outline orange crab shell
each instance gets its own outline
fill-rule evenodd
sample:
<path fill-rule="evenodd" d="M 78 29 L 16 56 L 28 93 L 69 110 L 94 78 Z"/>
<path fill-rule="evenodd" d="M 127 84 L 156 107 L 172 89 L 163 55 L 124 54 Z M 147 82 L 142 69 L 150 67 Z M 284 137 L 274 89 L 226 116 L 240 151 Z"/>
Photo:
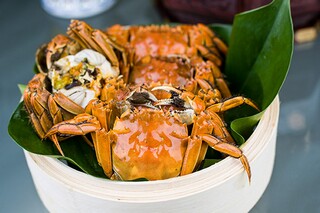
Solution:
<path fill-rule="evenodd" d="M 190 81 L 192 75 L 191 68 L 189 64 L 185 64 L 178 61 L 171 61 L 163 59 L 157 58 L 153 58 L 149 56 L 146 56 L 134 66 L 129 76 L 129 82 L 136 84 L 139 84 L 157 82 L 176 85 L 176 86 L 185 85 Z"/>
<path fill-rule="evenodd" d="M 144 108 L 141 108 L 126 116 L 116 119 L 113 130 L 115 140 L 112 146 L 113 170 L 121 179 L 128 180 L 143 178 L 150 180 L 154 180 L 165 179 L 178 176 L 180 173 L 185 152 L 187 147 L 188 139 L 188 132 L 186 124 L 183 124 L 167 113 L 162 111 Z"/>

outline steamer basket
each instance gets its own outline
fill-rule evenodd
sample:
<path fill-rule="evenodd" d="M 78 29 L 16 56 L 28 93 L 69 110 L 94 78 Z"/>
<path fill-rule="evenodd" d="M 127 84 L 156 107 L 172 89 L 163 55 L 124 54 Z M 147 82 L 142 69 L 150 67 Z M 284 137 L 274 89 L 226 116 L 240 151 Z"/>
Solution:
<path fill-rule="evenodd" d="M 35 185 L 42 202 L 50 212 L 129 212 L 133 213 L 148 212 L 242 212 L 248 212 L 257 202 L 268 185 L 272 172 L 274 163 L 277 129 L 279 114 L 279 98 L 277 97 L 265 112 L 255 131 L 248 140 L 241 148 L 250 162 L 252 173 L 251 183 L 249 184 L 246 174 L 239 160 L 229 157 L 207 168 L 189 175 L 170 179 L 157 181 L 131 182 L 112 181 L 91 176 L 73 169 L 56 159 L 25 152 L 26 159 Z"/>

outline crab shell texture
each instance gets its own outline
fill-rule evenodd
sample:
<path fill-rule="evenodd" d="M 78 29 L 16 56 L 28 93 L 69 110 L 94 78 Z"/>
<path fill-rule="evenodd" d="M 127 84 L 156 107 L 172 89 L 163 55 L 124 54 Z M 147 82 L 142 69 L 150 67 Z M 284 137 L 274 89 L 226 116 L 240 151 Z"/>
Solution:
<path fill-rule="evenodd" d="M 124 180 L 133 180 L 141 178 L 145 178 L 149 180 L 160 180 L 178 176 L 180 173 L 185 152 L 187 147 L 188 137 L 188 133 L 186 124 L 181 123 L 171 116 L 165 115 L 165 112 L 151 109 L 143 108 L 145 109 L 136 110 L 126 116 L 116 119 L 112 132 L 113 132 L 112 153 L 113 169 L 118 178 Z"/>

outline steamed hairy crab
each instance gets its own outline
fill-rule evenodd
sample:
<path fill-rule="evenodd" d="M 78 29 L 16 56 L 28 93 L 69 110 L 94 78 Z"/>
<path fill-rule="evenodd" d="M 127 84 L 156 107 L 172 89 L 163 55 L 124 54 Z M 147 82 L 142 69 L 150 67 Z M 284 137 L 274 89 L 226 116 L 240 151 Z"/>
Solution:
<path fill-rule="evenodd" d="M 203 25 L 183 25 L 172 27 L 167 26 L 127 27 L 116 25 L 103 32 L 92 28 L 84 22 L 73 20 L 70 25 L 67 36 L 59 35 L 37 52 L 36 61 L 40 72 L 29 83 L 24 95 L 24 102 L 35 130 L 40 138 L 50 138 L 63 156 L 63 151 L 59 144 L 62 139 L 82 134 L 95 150 L 97 159 L 108 178 L 123 180 L 132 180 L 140 178 L 151 180 L 165 179 L 191 173 L 198 169 L 206 154 L 208 146 L 222 153 L 240 159 L 250 180 L 251 175 L 249 163 L 246 157 L 236 145 L 223 120 L 223 113 L 232 108 L 245 104 L 259 110 L 251 100 L 241 96 L 232 97 L 220 69 L 227 50 L 226 46 L 210 29 Z"/>

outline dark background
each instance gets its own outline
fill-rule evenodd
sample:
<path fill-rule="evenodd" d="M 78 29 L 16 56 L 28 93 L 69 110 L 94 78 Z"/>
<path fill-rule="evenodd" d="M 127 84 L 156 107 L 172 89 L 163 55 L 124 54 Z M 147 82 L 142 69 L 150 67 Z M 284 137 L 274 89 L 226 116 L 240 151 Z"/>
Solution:
<path fill-rule="evenodd" d="M 281 110 L 274 171 L 270 183 L 263 196 L 251 212 L 320 212 L 320 112 L 320 41 L 318 37 L 315 41 L 296 45 L 290 70 L 285 83 L 280 93 Z M 47 212 L 36 192 L 24 156 L 23 151 L 10 137 L 7 132 L 7 126 L 11 115 L 18 103 L 21 95 L 16 84 L 26 84 L 33 76 L 34 55 L 37 48 L 43 43 L 47 42 L 58 33 L 64 33 L 70 21 L 52 17 L 42 10 L 39 1 L 0 0 L 0 7 L 0 121 L 0 133 L 1 137 L 0 146 L 0 212 Z M 138 24 L 163 23 L 164 19 L 153 1 L 139 0 L 119 0 L 111 9 L 100 15 L 84 20 L 96 28 L 105 28 L 117 23 L 125 25 Z"/>

